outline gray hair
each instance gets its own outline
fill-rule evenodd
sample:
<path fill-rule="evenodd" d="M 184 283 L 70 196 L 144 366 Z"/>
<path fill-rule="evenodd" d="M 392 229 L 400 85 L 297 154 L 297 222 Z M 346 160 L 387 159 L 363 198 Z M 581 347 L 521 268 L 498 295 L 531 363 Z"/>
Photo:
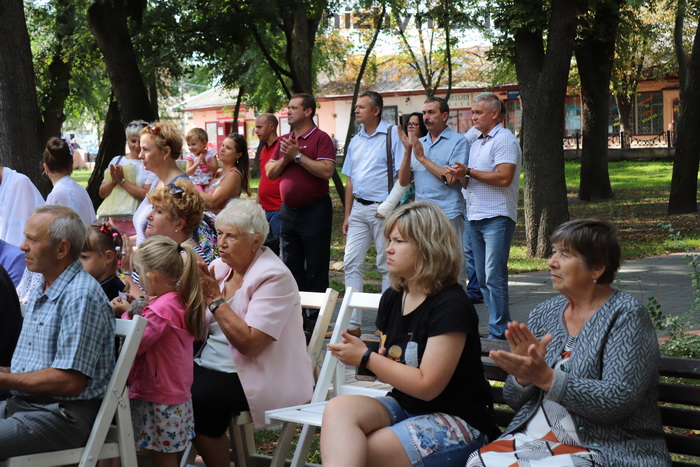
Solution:
<path fill-rule="evenodd" d="M 373 110 L 378 108 L 380 111 L 383 109 L 383 97 L 378 93 L 374 91 L 365 91 L 358 96 L 358 98 L 367 97 L 370 101 Z M 381 118 L 381 111 L 379 117 Z"/>
<path fill-rule="evenodd" d="M 264 243 L 269 231 L 269 225 L 267 221 L 265 213 L 260 204 L 248 200 L 232 199 L 227 205 L 216 217 L 215 223 L 217 230 L 222 226 L 231 226 L 237 228 L 240 232 L 252 235 L 261 234 L 261 244 Z"/>
<path fill-rule="evenodd" d="M 73 260 L 78 258 L 85 242 L 86 232 L 86 228 L 78 214 L 72 209 L 66 206 L 58 205 L 43 205 L 35 208 L 34 213 L 48 213 L 53 215 L 53 220 L 48 232 L 52 247 L 63 241 L 67 241 L 70 246 L 70 256 Z"/>
<path fill-rule="evenodd" d="M 482 101 L 486 102 L 488 106 L 492 109 L 497 109 L 500 115 L 502 108 L 502 104 L 500 100 L 497 95 L 491 92 L 483 92 L 474 97 L 473 103 Z"/>
<path fill-rule="evenodd" d="M 137 120 L 130 122 L 127 126 L 125 130 L 126 137 L 127 139 L 133 136 L 140 136 L 141 132 L 144 127 L 148 126 L 147 122 L 143 120 Z"/>

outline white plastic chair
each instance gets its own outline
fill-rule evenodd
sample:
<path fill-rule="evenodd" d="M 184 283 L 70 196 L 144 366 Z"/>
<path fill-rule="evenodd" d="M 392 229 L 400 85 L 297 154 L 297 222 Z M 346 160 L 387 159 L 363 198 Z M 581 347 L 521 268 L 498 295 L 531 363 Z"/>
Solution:
<path fill-rule="evenodd" d="M 345 366 L 327 351 L 316 386 L 310 403 L 296 406 L 266 411 L 266 423 L 284 423 L 271 464 L 272 467 L 280 467 L 285 464 L 287 451 L 291 443 L 295 428 L 297 424 L 303 424 L 302 431 L 290 466 L 303 466 L 306 462 L 311 441 L 317 427 L 321 426 L 323 413 L 330 391 L 332 381 L 333 383 L 333 396 L 349 394 L 358 394 L 374 397 L 386 395 L 386 389 L 376 389 L 350 384 L 346 379 Z M 339 343 L 342 339 L 341 332 L 347 328 L 351 315 L 352 309 L 377 310 L 382 294 L 357 292 L 349 286 L 345 293 L 334 328 L 330 343 Z"/>
<path fill-rule="evenodd" d="M 123 467 L 137 466 L 135 446 L 128 393 L 127 378 L 135 358 L 142 336 L 147 324 L 147 319 L 136 315 L 133 320 L 116 319 L 116 335 L 125 338 L 106 392 L 97 414 L 91 433 L 85 447 L 13 457 L 6 460 L 6 467 L 45 467 L 60 466 L 77 463 L 80 467 L 95 466 L 100 459 L 120 458 Z M 111 424 L 116 418 L 116 425 Z"/>
<path fill-rule="evenodd" d="M 308 345 L 307 350 L 311 358 L 315 379 L 320 370 L 322 363 L 322 347 L 338 297 L 338 292 L 328 287 L 325 292 L 300 292 L 300 300 L 302 308 L 312 308 L 319 309 L 319 313 L 315 327 Z M 236 467 L 248 467 L 252 465 L 252 459 L 255 455 L 256 450 L 253 435 L 252 415 L 249 411 L 245 411 L 233 417 L 229 429 L 231 460 L 235 462 Z M 194 463 L 197 452 L 191 443 L 183 456 L 180 467 L 186 467 Z"/>

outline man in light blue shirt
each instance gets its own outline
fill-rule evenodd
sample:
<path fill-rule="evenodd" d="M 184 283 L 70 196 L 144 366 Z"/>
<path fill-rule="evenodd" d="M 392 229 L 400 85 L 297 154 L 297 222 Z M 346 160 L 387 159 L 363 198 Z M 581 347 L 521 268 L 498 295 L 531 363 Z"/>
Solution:
<path fill-rule="evenodd" d="M 410 141 L 408 136 L 402 134 L 402 141 L 406 148 L 412 148 L 413 154 L 409 161 L 405 159 L 399 172 L 399 182 L 402 186 L 408 185 L 413 177 L 415 185 L 415 201 L 427 200 L 434 202 L 444 211 L 455 230 L 461 243 L 464 229 L 465 203 L 458 180 L 448 169 L 458 163 L 466 164 L 469 158 L 469 144 L 464 136 L 448 128 L 449 107 L 444 98 L 432 97 L 426 100 L 423 107 L 423 119 L 429 134 L 417 140 Z M 464 267 L 458 279 L 461 286 L 466 287 L 466 270 Z"/>
<path fill-rule="evenodd" d="M 24 252 L 27 269 L 44 277 L 39 286 L 30 292 L 22 329 L 12 359 L 11 368 L 0 368 L 0 389 L 9 389 L 12 397 L 0 404 L 0 459 L 42 451 L 66 449 L 85 445 L 114 368 L 114 313 L 98 282 L 84 270 L 78 258 L 83 246 L 86 230 L 80 217 L 69 207 L 45 204 L 35 210 L 25 226 L 25 239 L 20 248 Z"/>
<path fill-rule="evenodd" d="M 345 216 L 342 230 L 347 236 L 344 260 L 345 286 L 363 291 L 363 266 L 365 258 L 372 241 L 377 252 L 376 259 L 377 267 L 382 276 L 382 291 L 386 290 L 390 284 L 386 262 L 385 245 L 383 233 L 384 219 L 377 216 L 377 206 L 386 199 L 396 179 L 403 157 L 404 149 L 395 126 L 391 127 L 381 120 L 383 101 L 382 95 L 373 91 L 366 91 L 359 96 L 355 110 L 356 121 L 362 125 L 361 130 L 351 140 L 341 173 L 348 176 L 345 194 Z M 362 310 L 355 309 L 352 313 L 348 329 L 351 334 L 359 336 L 362 323 Z M 386 150 L 388 137 L 390 150 Z M 387 163 L 389 157 L 392 163 Z"/>

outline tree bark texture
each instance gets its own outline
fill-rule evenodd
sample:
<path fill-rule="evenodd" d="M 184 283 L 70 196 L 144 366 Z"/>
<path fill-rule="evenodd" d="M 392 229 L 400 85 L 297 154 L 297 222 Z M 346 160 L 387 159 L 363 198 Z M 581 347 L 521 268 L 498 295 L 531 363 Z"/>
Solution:
<path fill-rule="evenodd" d="M 320 21 L 321 14 L 312 16 L 305 8 L 301 7 L 296 9 L 291 17 L 285 19 L 285 34 L 287 38 L 287 57 L 291 78 L 291 93 L 304 93 L 313 94 L 312 56 L 317 32 Z"/>
<path fill-rule="evenodd" d="M 47 141 L 52 136 L 61 136 L 61 129 L 66 117 L 64 111 L 65 100 L 69 97 L 72 62 L 65 57 L 64 42 L 70 39 L 75 30 L 75 7 L 69 0 L 62 0 L 56 3 L 57 12 L 55 29 L 56 33 L 55 48 L 51 63 L 48 68 L 50 85 L 47 95 L 43 99 L 42 105 L 43 111 L 42 140 Z"/>
<path fill-rule="evenodd" d="M 608 171 L 608 139 L 609 89 L 614 57 L 615 45 L 620 14 L 621 0 L 609 0 L 600 3 L 594 14 L 593 22 L 582 29 L 579 40 L 575 43 L 575 51 L 581 83 L 582 107 L 583 122 L 582 127 L 582 150 L 579 195 L 580 200 L 587 201 L 612 198 L 613 194 Z"/>
<path fill-rule="evenodd" d="M 545 258 L 551 252 L 550 235 L 560 224 L 568 220 L 568 208 L 562 143 L 564 102 L 576 28 L 577 3 L 569 0 L 552 0 L 549 18 L 546 53 L 544 47 L 543 31 L 525 27 L 515 32 L 515 64 L 523 105 L 523 123 L 522 128 L 523 150 L 525 224 L 528 255 Z M 535 0 L 527 0 L 533 10 L 542 6 Z"/>
<path fill-rule="evenodd" d="M 98 193 L 100 184 L 102 183 L 104 171 L 108 166 L 111 159 L 117 155 L 123 154 L 126 142 L 126 138 L 124 128 L 116 99 L 112 94 L 105 119 L 105 123 L 103 135 L 96 158 L 93 172 L 88 182 L 88 186 L 87 190 L 93 202 L 95 209 L 102 203 L 102 199 Z"/>
<path fill-rule="evenodd" d="M 682 15 L 676 22 L 676 53 L 679 58 L 679 74 L 681 78 L 681 87 L 680 91 L 681 109 L 676 125 L 676 133 L 677 137 L 668 209 L 669 214 L 693 213 L 698 210 L 697 202 L 698 190 L 698 174 L 700 158 L 700 24 L 696 30 L 692 50 L 691 59 L 686 61 L 680 38 L 683 21 Z M 685 1 L 679 1 L 679 9 L 685 7 Z"/>
<path fill-rule="evenodd" d="M 42 193 L 45 197 L 51 189 L 51 183 L 41 176 L 40 162 L 43 149 L 40 128 L 40 114 L 38 108 L 33 63 L 22 0 L 3 0 L 0 4 L 0 38 L 0 113 L 0 164 L 11 168 L 27 175 Z"/>
<path fill-rule="evenodd" d="M 138 60 L 132 44 L 127 25 L 127 11 L 125 3 L 119 0 L 110 1 L 98 0 L 88 9 L 88 23 L 91 31 L 96 39 L 104 58 L 112 88 L 118 104 L 123 126 L 122 130 L 130 121 L 142 119 L 148 121 L 154 121 L 157 116 L 151 105 L 148 93 L 138 66 Z"/>

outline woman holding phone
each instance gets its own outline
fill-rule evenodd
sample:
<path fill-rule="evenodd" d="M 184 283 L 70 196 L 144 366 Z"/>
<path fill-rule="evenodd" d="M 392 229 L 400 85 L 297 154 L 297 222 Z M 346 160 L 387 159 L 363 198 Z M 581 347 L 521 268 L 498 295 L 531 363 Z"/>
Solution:
<path fill-rule="evenodd" d="M 360 339 L 345 333 L 343 343 L 327 346 L 342 363 L 366 368 L 395 388 L 384 397 L 342 396 L 331 399 L 324 411 L 321 450 L 324 466 L 387 465 L 463 466 L 471 453 L 498 434 L 492 414 L 490 387 L 484 376 L 480 355 L 477 314 L 457 279 L 463 260 L 456 235 L 443 211 L 432 202 L 418 202 L 402 206 L 389 216 L 385 225 L 386 250 L 391 286 L 381 297 L 376 323 L 386 340 L 378 353 L 370 352 Z"/>

